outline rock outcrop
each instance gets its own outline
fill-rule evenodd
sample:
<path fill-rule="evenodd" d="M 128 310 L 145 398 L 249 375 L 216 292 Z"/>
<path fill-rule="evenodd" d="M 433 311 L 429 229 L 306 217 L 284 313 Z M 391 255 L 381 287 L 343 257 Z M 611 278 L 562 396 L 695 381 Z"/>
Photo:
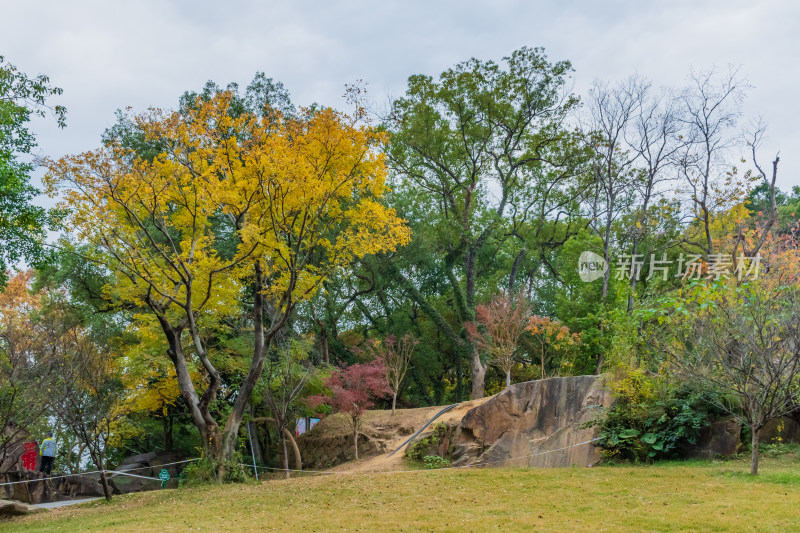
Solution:
<path fill-rule="evenodd" d="M 738 421 L 731 419 L 715 421 L 710 425 L 700 430 L 696 443 L 687 451 L 687 456 L 691 458 L 700 458 L 707 459 L 722 455 L 723 456 L 732 455 L 736 453 L 738 449 L 740 441 L 741 427 Z"/>
<path fill-rule="evenodd" d="M 597 428 L 584 428 L 585 424 L 600 415 L 599 408 L 611 406 L 612 397 L 602 376 L 576 376 L 570 377 L 554 378 L 515 384 L 485 403 L 468 411 L 452 434 L 453 466 L 469 465 L 551 467 L 578 465 L 587 466 L 600 460 L 599 450 L 591 444 L 581 444 L 596 438 Z"/>
<path fill-rule="evenodd" d="M 5 500 L 0 499 L 0 518 L 7 518 L 15 516 L 21 516 L 39 512 L 46 512 L 46 509 L 33 508 L 27 504 L 21 502 Z"/>
<path fill-rule="evenodd" d="M 161 480 L 143 479 L 145 477 L 157 478 L 162 468 L 166 469 L 170 475 L 170 479 L 167 483 L 167 487 L 177 487 L 179 474 L 187 463 L 171 464 L 188 458 L 188 454 L 182 451 L 171 451 L 169 452 L 153 452 L 127 457 L 114 470 L 118 472 L 126 472 L 143 477 L 135 477 L 123 475 L 112 474 L 111 484 L 115 491 L 122 494 L 157 489 L 161 488 Z"/>
<path fill-rule="evenodd" d="M 34 504 L 43 503 L 90 496 L 104 496 L 98 474 L 88 475 L 71 475 L 45 480 L 43 473 L 28 471 L 13 471 L 0 476 L 0 483 L 14 483 L 10 485 L 0 485 L 0 498 L 19 501 Z"/>

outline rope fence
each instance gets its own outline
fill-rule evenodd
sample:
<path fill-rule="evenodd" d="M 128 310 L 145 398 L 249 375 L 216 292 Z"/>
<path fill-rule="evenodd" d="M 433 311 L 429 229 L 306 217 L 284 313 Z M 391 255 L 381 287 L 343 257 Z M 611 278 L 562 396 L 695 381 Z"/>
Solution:
<path fill-rule="evenodd" d="M 155 480 L 161 482 L 160 478 L 157 478 L 128 473 L 139 470 L 161 468 L 177 464 L 192 462 L 200 459 L 198 458 L 184 460 L 172 462 L 159 465 L 136 468 L 122 471 L 116 470 L 99 470 L 51 476 L 27 480 L 0 483 L 0 486 L 6 486 L 20 484 L 34 483 L 42 481 L 49 481 L 55 479 L 59 479 L 77 476 L 92 476 L 104 473 L 111 478 L 115 477 L 119 475 L 145 479 Z"/>
<path fill-rule="evenodd" d="M 491 464 L 501 464 L 513 461 L 526 459 L 567 450 L 576 447 L 593 443 L 601 439 L 600 437 L 552 450 L 540 452 L 525 456 L 479 462 L 469 465 L 443 467 L 435 469 L 423 469 L 365 472 L 349 471 L 329 471 L 288 469 L 241 463 L 244 467 L 252 468 L 256 473 L 259 469 L 277 472 L 289 472 L 307 474 L 312 476 L 325 475 L 381 474 L 409 473 L 430 472 L 434 470 L 455 470 L 486 467 Z M 168 466 L 196 461 L 201 458 L 194 458 L 185 460 L 172 462 L 159 465 L 142 467 L 124 470 L 100 470 L 69 474 L 65 474 L 34 479 L 0 483 L 0 486 L 5 486 L 38 482 L 77 476 L 90 476 L 104 473 L 112 478 L 120 475 L 156 481 L 162 481 L 158 478 L 129 473 L 139 470 L 162 468 Z"/>
<path fill-rule="evenodd" d="M 504 463 L 517 460 L 527 459 L 538 456 L 554 453 L 589 444 L 601 440 L 601 436 L 590 440 L 551 450 L 535 453 L 530 455 L 490 461 L 484 461 L 469 465 L 443 467 L 434 469 L 393 470 L 389 471 L 328 471 L 308 470 L 286 469 L 275 467 L 269 467 L 242 463 L 242 466 L 252 468 L 255 470 L 259 469 L 270 470 L 276 472 L 286 472 L 305 473 L 315 475 L 342 475 L 365 474 L 380 474 L 411 473 L 426 472 L 446 470 L 453 470 L 484 467 L 490 464 L 500 463 Z"/>

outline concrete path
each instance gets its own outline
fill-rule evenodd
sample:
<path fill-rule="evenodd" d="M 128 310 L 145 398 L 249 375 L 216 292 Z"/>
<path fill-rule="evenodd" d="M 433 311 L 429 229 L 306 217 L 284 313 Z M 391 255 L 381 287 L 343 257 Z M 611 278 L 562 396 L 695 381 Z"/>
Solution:
<path fill-rule="evenodd" d="M 103 499 L 100 497 L 93 497 L 89 498 L 85 498 L 72 500 L 68 500 L 53 502 L 43 503 L 30 505 L 28 506 L 32 508 L 47 509 L 51 509 L 56 508 L 88 502 L 96 500 Z"/>

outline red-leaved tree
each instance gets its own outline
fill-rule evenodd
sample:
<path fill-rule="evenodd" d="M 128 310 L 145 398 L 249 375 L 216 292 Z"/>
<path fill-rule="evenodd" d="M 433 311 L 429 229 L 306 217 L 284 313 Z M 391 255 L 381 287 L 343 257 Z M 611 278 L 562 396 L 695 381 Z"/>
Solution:
<path fill-rule="evenodd" d="M 378 359 L 368 363 L 350 365 L 337 370 L 323 382 L 329 393 L 309 397 L 306 401 L 310 407 L 315 408 L 322 404 L 330 405 L 335 412 L 346 414 L 350 420 L 354 438 L 355 459 L 358 459 L 358 436 L 362 417 L 366 410 L 374 406 L 374 399 L 387 397 L 392 392 L 386 380 L 386 369 L 383 361 Z"/>
<path fill-rule="evenodd" d="M 512 384 L 510 374 L 516 360 L 515 355 L 519 340 L 526 328 L 531 310 L 531 306 L 522 292 L 515 299 L 502 292 L 495 296 L 487 305 L 478 305 L 476 309 L 477 322 L 470 322 L 465 324 L 468 335 L 475 344 L 490 355 L 492 363 L 499 367 L 506 375 L 506 389 Z"/>

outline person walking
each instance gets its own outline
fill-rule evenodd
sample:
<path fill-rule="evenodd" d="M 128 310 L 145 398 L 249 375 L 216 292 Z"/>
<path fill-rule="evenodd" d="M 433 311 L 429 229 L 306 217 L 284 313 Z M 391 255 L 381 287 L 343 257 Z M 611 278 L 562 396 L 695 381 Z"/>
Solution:
<path fill-rule="evenodd" d="M 40 450 L 41 457 L 40 472 L 50 476 L 52 470 L 56 449 L 56 441 L 54 440 L 52 432 L 47 432 L 47 438 L 42 443 Z"/>

